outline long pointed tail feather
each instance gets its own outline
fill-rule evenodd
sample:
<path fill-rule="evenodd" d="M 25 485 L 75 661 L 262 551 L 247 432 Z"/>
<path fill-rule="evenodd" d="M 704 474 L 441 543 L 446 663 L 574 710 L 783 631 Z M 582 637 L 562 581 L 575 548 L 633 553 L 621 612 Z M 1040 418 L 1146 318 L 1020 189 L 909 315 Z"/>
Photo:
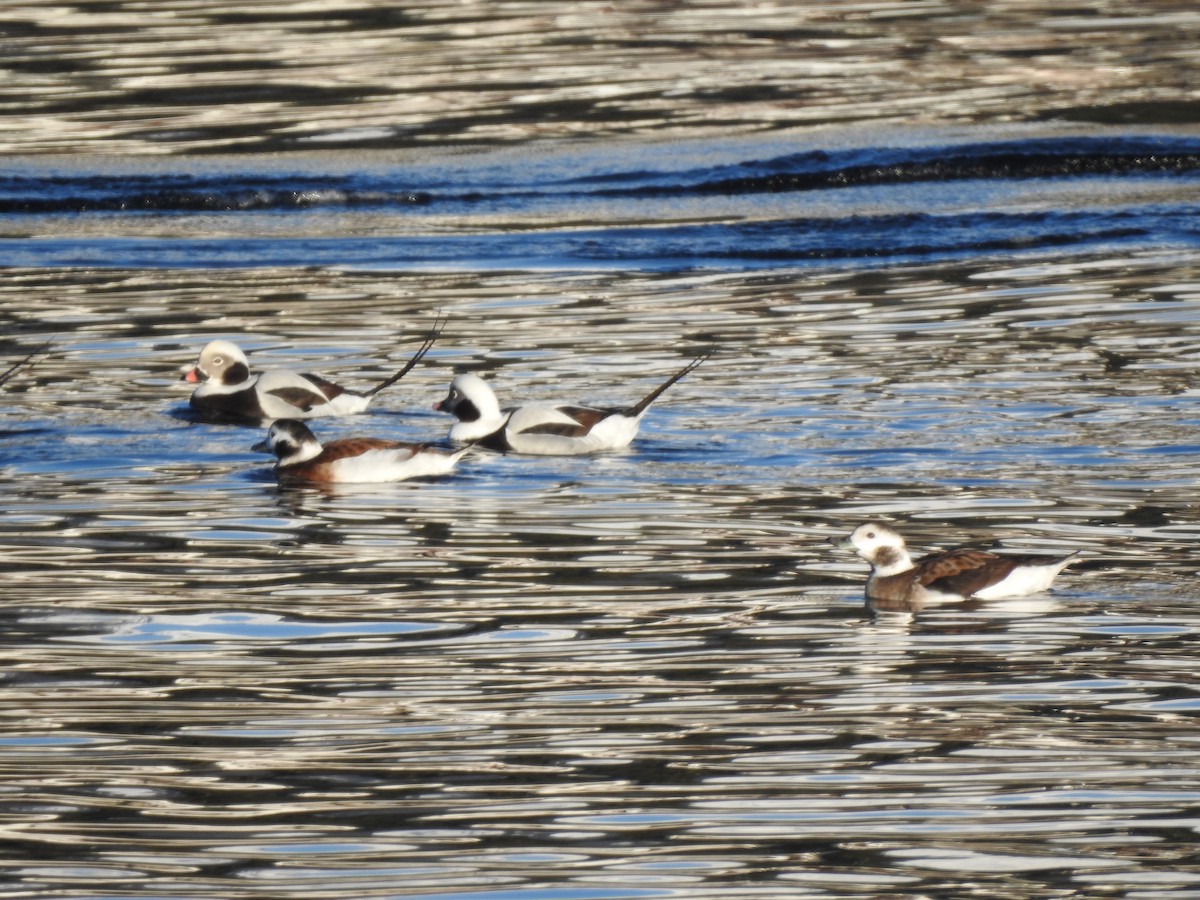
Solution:
<path fill-rule="evenodd" d="M 450 455 L 456 463 L 465 456 L 473 456 L 479 453 L 482 449 L 478 441 L 473 441 L 461 447 L 454 450 Z"/>
<path fill-rule="evenodd" d="M 414 355 L 402 369 L 379 384 L 364 393 L 366 397 L 370 397 L 389 387 L 401 379 L 426 355 L 440 335 L 446 322 L 446 317 L 439 311 L 432 330 Z"/>
<path fill-rule="evenodd" d="M 1081 560 L 1083 556 L 1083 551 L 1078 549 L 1077 549 L 1061 559 L 1058 563 L 1058 571 L 1060 572 L 1069 566 Z"/>
<path fill-rule="evenodd" d="M 694 359 L 670 378 L 650 393 L 629 410 L 628 414 L 632 417 L 638 417 L 671 386 L 684 377 L 713 355 L 711 350 Z"/>

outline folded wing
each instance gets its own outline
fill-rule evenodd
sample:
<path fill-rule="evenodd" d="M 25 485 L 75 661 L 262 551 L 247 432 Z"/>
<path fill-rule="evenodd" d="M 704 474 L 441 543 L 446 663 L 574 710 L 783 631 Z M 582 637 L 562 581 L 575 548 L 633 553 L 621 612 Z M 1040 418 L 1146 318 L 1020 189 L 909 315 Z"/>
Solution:
<path fill-rule="evenodd" d="M 925 556 L 916 562 L 912 574 L 914 582 L 931 591 L 967 597 L 1004 579 L 1019 564 L 1014 558 L 972 549 L 958 549 Z"/>

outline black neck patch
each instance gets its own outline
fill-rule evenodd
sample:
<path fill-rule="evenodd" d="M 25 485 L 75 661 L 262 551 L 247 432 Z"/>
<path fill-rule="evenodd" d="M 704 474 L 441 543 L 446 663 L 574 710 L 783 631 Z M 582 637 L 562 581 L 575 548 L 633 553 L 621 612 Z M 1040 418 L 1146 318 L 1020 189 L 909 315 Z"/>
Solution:
<path fill-rule="evenodd" d="M 194 392 L 189 400 L 192 407 L 220 417 L 233 417 L 239 419 L 253 419 L 257 420 L 266 418 L 255 391 L 253 387 L 228 394 L 212 393 L 198 397 Z"/>
<path fill-rule="evenodd" d="M 289 439 L 283 439 L 277 438 L 274 444 L 274 453 L 281 459 L 285 458 L 295 453 L 299 450 L 299 445 Z"/>
<path fill-rule="evenodd" d="M 472 443 L 497 452 L 506 453 L 514 449 L 508 440 L 507 435 L 507 422 L 505 425 L 488 435 Z"/>

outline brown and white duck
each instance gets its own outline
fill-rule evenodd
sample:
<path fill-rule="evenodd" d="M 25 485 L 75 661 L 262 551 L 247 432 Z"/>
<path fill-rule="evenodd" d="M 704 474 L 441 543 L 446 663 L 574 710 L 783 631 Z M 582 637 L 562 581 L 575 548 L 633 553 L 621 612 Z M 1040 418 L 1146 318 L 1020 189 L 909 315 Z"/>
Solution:
<path fill-rule="evenodd" d="M 986 600 L 1021 597 L 1048 590 L 1060 572 L 1077 558 L 1078 552 L 1059 557 L 1004 554 L 969 548 L 959 548 L 928 554 L 914 561 L 910 556 L 903 537 L 889 525 L 881 522 L 870 522 L 858 527 L 842 545 L 853 550 L 872 566 L 866 589 L 867 600 L 899 607 L 920 608 L 926 604 L 975 598 Z"/>
<path fill-rule="evenodd" d="M 368 437 L 350 437 L 321 444 L 303 421 L 280 418 L 271 425 L 265 440 L 253 446 L 253 450 L 273 453 L 277 460 L 275 470 L 279 479 L 321 483 L 383 483 L 448 474 L 470 447 L 449 451 L 423 444 L 394 441 Z"/>

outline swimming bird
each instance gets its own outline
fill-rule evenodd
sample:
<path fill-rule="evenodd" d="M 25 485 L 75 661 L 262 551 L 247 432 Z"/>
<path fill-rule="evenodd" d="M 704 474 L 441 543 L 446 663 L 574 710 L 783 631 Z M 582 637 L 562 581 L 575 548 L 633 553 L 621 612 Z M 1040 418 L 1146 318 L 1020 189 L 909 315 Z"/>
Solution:
<path fill-rule="evenodd" d="M 450 472 L 470 447 L 447 451 L 424 444 L 402 442 L 366 437 L 354 437 L 335 440 L 322 445 L 305 423 L 293 419 L 279 419 L 271 425 L 265 440 L 254 445 L 253 450 L 273 453 L 277 460 L 275 470 L 279 479 L 326 483 L 381 483 L 441 475 Z"/>
<path fill-rule="evenodd" d="M 451 427 L 449 437 L 456 441 L 470 441 L 492 450 L 534 455 L 577 455 L 624 448 L 636 437 L 642 417 L 653 402 L 666 390 L 701 364 L 710 354 L 704 354 L 693 360 L 631 407 L 603 408 L 542 402 L 501 409 L 492 388 L 478 375 L 465 373 L 455 376 L 445 399 L 434 404 L 434 409 L 454 414 L 460 420 Z"/>
<path fill-rule="evenodd" d="M 867 599 L 909 608 L 919 608 L 927 603 L 975 598 L 986 600 L 1021 597 L 1049 589 L 1057 575 L 1077 558 L 1078 552 L 1062 557 L 998 554 L 977 549 L 961 548 L 932 553 L 913 561 L 900 534 L 886 523 L 870 522 L 858 527 L 843 544 L 872 565 L 866 588 Z"/>
<path fill-rule="evenodd" d="M 314 374 L 282 370 L 268 370 L 252 375 L 245 353 L 231 341 L 214 340 L 203 348 L 196 365 L 182 376 L 182 380 L 199 384 L 190 397 L 191 406 L 205 412 L 245 419 L 268 420 L 282 418 L 305 418 L 347 415 L 363 412 L 378 393 L 401 379 L 424 357 L 440 334 L 442 321 L 439 317 L 430 333 L 407 364 L 398 372 L 366 391 L 352 391 Z"/>

